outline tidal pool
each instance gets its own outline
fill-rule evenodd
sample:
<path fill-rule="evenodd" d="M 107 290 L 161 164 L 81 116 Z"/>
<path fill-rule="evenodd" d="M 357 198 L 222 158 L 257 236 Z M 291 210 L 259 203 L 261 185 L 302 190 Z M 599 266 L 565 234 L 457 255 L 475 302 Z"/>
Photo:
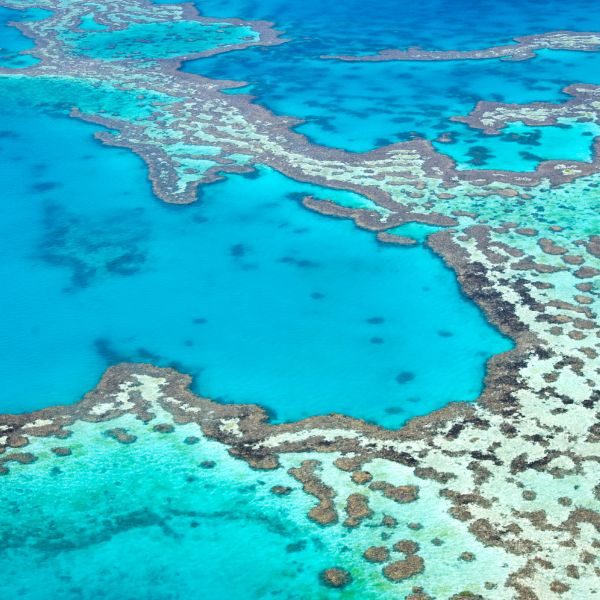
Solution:
<path fill-rule="evenodd" d="M 349 221 L 324 217 L 300 206 L 303 193 L 351 204 L 353 196 L 295 182 L 265 168 L 250 177 L 236 176 L 202 189 L 199 202 L 188 206 L 170 206 L 153 198 L 143 162 L 125 150 L 103 147 L 90 136 L 96 128 L 58 115 L 17 111 L 0 116 L 2 147 L 0 182 L 4 191 L 1 212 L 2 334 L 0 338 L 1 412 L 18 412 L 77 400 L 94 385 L 108 365 L 126 360 L 173 366 L 194 376 L 196 391 L 224 402 L 253 402 L 268 407 L 279 422 L 338 411 L 395 428 L 413 416 L 427 413 L 453 400 L 474 400 L 480 393 L 487 358 L 510 348 L 512 343 L 490 326 L 476 306 L 461 294 L 454 275 L 427 247 L 401 248 L 379 244 L 373 234 L 358 229 Z"/>

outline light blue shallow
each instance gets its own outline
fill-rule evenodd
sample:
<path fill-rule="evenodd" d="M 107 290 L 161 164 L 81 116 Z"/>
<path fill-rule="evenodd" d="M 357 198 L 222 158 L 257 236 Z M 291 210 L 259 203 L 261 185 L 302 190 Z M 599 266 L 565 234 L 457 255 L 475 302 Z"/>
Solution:
<path fill-rule="evenodd" d="M 434 142 L 436 149 L 451 156 L 456 162 L 458 170 L 471 169 L 494 169 L 524 172 L 533 171 L 542 160 L 562 160 L 566 158 L 590 163 L 593 157 L 593 140 L 600 132 L 598 125 L 590 122 L 563 122 L 555 126 L 535 127 L 526 126 L 521 121 L 508 124 L 498 135 L 485 135 L 466 127 L 455 127 L 454 130 L 459 133 L 451 143 Z"/>
<path fill-rule="evenodd" d="M 350 222 L 314 214 L 298 203 L 302 194 L 332 197 L 327 190 L 295 182 L 264 168 L 256 178 L 237 176 L 204 189 L 199 203 L 189 206 L 169 206 L 152 197 L 143 163 L 128 151 L 105 148 L 91 138 L 93 127 L 62 117 L 30 113 L 1 116 L 0 131 L 4 130 L 0 180 L 4 194 L 0 209 L 3 293 L 0 300 L 3 317 L 0 341 L 1 411 L 21 411 L 75 401 L 93 387 L 106 366 L 126 359 L 174 366 L 196 377 L 196 390 L 226 402 L 255 402 L 270 408 L 277 420 L 289 420 L 337 411 L 393 427 L 454 400 L 473 400 L 480 394 L 486 358 L 510 348 L 510 342 L 488 324 L 478 309 L 461 294 L 453 273 L 425 247 L 409 249 L 383 245 Z"/>
<path fill-rule="evenodd" d="M 227 23 L 201 23 L 197 21 L 188 21 L 148 23 L 133 23 L 124 29 L 107 32 L 92 19 L 89 14 L 82 22 L 83 33 L 65 32 L 60 37 L 69 44 L 73 52 L 98 59 L 111 60 L 135 59 L 140 60 L 157 57 L 170 58 L 187 54 L 203 52 L 256 39 L 258 35 L 252 28 L 245 26 L 234 26 Z"/>
<path fill-rule="evenodd" d="M 297 488 L 291 498 L 281 499 L 268 492 L 274 484 L 294 485 L 295 481 L 280 470 L 258 475 L 242 463 L 234 464 L 225 451 L 205 442 L 189 447 L 182 442 L 184 434 L 159 435 L 138 425 L 138 442 L 126 447 L 101 435 L 102 427 L 88 425 L 83 430 L 87 437 L 84 449 L 79 449 L 82 439 L 70 440 L 75 454 L 64 460 L 41 456 L 36 464 L 24 469 L 14 468 L 0 485 L 0 593 L 3 598 L 17 597 L 32 600 L 105 598 L 112 600 L 199 598 L 285 598 L 299 600 L 319 593 L 318 572 L 340 561 L 319 542 L 319 528 L 305 517 L 311 501 Z M 212 468 L 201 468 L 203 461 L 211 461 Z"/>

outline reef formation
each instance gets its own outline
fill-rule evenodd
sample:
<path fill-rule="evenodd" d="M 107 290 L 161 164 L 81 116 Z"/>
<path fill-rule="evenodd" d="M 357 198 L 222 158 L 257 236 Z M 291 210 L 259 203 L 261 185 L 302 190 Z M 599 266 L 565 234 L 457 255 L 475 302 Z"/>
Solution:
<path fill-rule="evenodd" d="M 459 50 L 427 50 L 416 47 L 412 47 L 406 50 L 392 49 L 383 50 L 374 55 L 345 55 L 321 56 L 325 59 L 333 59 L 351 62 L 408 61 L 482 60 L 487 59 L 497 59 L 513 61 L 519 61 L 528 60 L 535 57 L 538 50 L 546 50 L 597 51 L 600 44 L 600 36 L 594 32 L 556 31 L 535 35 L 515 38 L 514 44 L 495 46 L 483 49 L 457 51 Z"/>
<path fill-rule="evenodd" d="M 0 69 L 1 79 L 73 85 L 71 116 L 109 128 L 96 135 L 105 144 L 129 148 L 145 160 L 155 192 L 163 201 L 182 204 L 195 201 L 198 186 L 265 164 L 297 180 L 360 193 L 373 203 L 373 209 L 352 209 L 307 196 L 303 205 L 325 215 L 351 219 L 359 226 L 378 233 L 381 242 L 397 242 L 387 230 L 412 221 L 443 226 L 426 241 L 456 273 L 464 292 L 480 306 L 492 323 L 515 341 L 515 348 L 490 360 L 484 393 L 475 404 L 456 403 L 392 432 L 342 415 L 330 415 L 274 426 L 260 407 L 223 405 L 191 394 L 187 376 L 148 365 L 119 365 L 108 370 L 98 387 L 80 403 L 24 415 L 0 416 L 0 468 L 6 477 L 41 460 L 69 460 L 74 425 L 91 421 L 122 445 L 137 442 L 122 421 L 132 414 L 139 422 L 168 429 L 191 423 L 256 469 L 275 470 L 284 464 L 291 476 L 314 501 L 306 517 L 326 527 L 339 525 L 361 534 L 374 519 L 390 531 L 409 514 L 411 536 L 362 540 L 361 560 L 388 584 L 401 585 L 406 598 L 589 598 L 597 591 L 600 514 L 598 402 L 600 398 L 599 324 L 600 226 L 600 142 L 596 141 L 592 161 L 542 161 L 534 172 L 462 170 L 425 140 L 412 140 L 360 154 L 315 145 L 292 130 L 298 120 L 271 114 L 247 95 L 222 93 L 246 82 L 216 81 L 179 71 L 182 61 L 254 45 L 284 43 L 270 23 L 201 18 L 190 5 L 155 5 L 142 1 L 103 0 L 93 3 L 35 0 L 31 2 L 3 1 L 10 8 L 42 8 L 52 12 L 47 18 L 17 24 L 37 45 L 28 52 L 40 61 L 25 69 Z M 573 98 L 561 104 L 517 105 L 481 102 L 470 115 L 455 118 L 492 135 L 514 120 L 538 126 L 600 119 L 600 87 L 575 83 L 566 90 Z M 387 60 L 442 60 L 461 58 L 531 58 L 538 48 L 596 51 L 600 34 L 550 33 L 518 39 L 516 45 L 463 53 L 409 51 L 382 55 Z M 455 589 L 440 588 L 441 556 L 423 548 L 422 524 L 413 515 L 433 512 L 462 528 Z M 351 590 L 355 577 L 334 563 L 319 576 L 323 587 Z M 172 34 L 148 47 L 143 34 L 167 26 Z M 105 98 L 126 92 L 131 103 L 107 111 Z M 103 30 L 87 33 L 79 26 L 90 13 Z M 78 89 L 94 99 L 87 108 L 78 104 Z M 382 497 L 391 502 L 384 511 L 374 508 Z M 486 569 L 472 568 L 485 553 Z M 50 454 L 34 450 L 41 444 L 52 446 Z M 284 485 L 273 494 L 286 498 Z M 160 412 L 169 422 L 154 422 Z"/>

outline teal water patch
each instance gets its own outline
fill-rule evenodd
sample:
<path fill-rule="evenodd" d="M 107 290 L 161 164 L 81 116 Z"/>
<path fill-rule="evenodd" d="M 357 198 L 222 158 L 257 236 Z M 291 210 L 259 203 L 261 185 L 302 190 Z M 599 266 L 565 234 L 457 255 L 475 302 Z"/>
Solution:
<path fill-rule="evenodd" d="M 239 87 L 222 89 L 222 93 L 232 95 L 236 95 L 251 94 L 253 85 L 244 85 Z"/>
<path fill-rule="evenodd" d="M 386 212 L 386 209 L 380 207 L 368 198 L 359 194 L 345 190 L 327 189 L 315 185 L 311 185 L 306 187 L 311 196 L 318 200 L 328 200 L 342 207 L 353 209 L 362 209 L 379 212 L 383 214 Z"/>
<path fill-rule="evenodd" d="M 39 59 L 23 52 L 31 49 L 35 47 L 34 42 L 23 34 L 20 30 L 9 24 L 14 22 L 25 21 L 38 20 L 46 17 L 49 12 L 35 9 L 21 10 L 15 10 L 3 7 L 0 7 L 0 67 L 7 68 L 24 68 L 29 67 L 38 63 Z"/>
<path fill-rule="evenodd" d="M 91 79 L 87 80 L 67 77 L 30 77 L 23 75 L 0 75 L 0 91 L 4 110 L 12 112 L 24 107 L 34 105 L 47 111 L 68 114 L 75 105 L 81 112 L 108 118 L 116 118 L 132 121 L 146 118 L 159 109 L 152 104 L 174 101 L 174 98 L 155 92 L 135 90 L 123 90 L 101 81 Z"/>
<path fill-rule="evenodd" d="M 402 225 L 386 230 L 386 233 L 399 236 L 407 237 L 415 240 L 421 243 L 425 242 L 428 236 L 443 229 L 442 227 L 416 222 L 409 222 Z"/>
<path fill-rule="evenodd" d="M 0 269 L 4 283 L 0 371 L 3 381 L 2 412 L 22 411 L 75 400 L 92 387 L 107 365 L 127 360 L 174 366 L 194 376 L 198 392 L 225 402 L 255 402 L 272 409 L 277 420 L 284 421 L 337 411 L 395 427 L 413 416 L 430 412 L 452 400 L 474 400 L 481 391 L 486 358 L 511 346 L 461 294 L 454 276 L 435 255 L 423 248 L 401 249 L 378 243 L 372 233 L 359 230 L 349 221 L 324 217 L 301 207 L 298 199 L 305 193 L 315 194 L 316 186 L 305 186 L 264 168 L 252 177 L 237 176 L 202 189 L 200 202 L 186 207 L 162 204 L 152 196 L 142 161 L 126 151 L 101 147 L 90 135 L 94 127 L 46 114 L 13 114 L 2 116 L 3 156 L 0 180 L 4 190 L 1 243 L 4 259 Z"/>
<path fill-rule="evenodd" d="M 510 123 L 497 135 L 489 136 L 470 129 L 465 125 L 460 135 L 452 139 L 451 143 L 434 142 L 436 149 L 454 159 L 459 170 L 472 169 L 493 169 L 523 172 L 534 171 L 541 161 L 550 160 L 576 160 L 590 163 L 593 157 L 593 142 L 600 133 L 600 127 L 592 122 L 569 122 L 564 120 L 555 126 L 531 127 L 519 122 Z"/>
<path fill-rule="evenodd" d="M 290 599 L 339 597 L 337 593 L 319 587 L 318 572 L 335 564 L 352 562 L 352 555 L 340 559 L 323 536 L 323 529 L 305 518 L 311 503 L 292 478 L 282 471 L 257 474 L 242 463 L 228 457 L 224 448 L 204 440 L 190 447 L 183 442 L 186 435 L 198 436 L 197 428 L 187 427 L 167 436 L 138 425 L 130 430 L 139 435 L 137 443 L 125 447 L 102 435 L 102 428 L 90 424 L 79 427 L 73 456 L 57 461 L 46 448 L 37 464 L 28 469 L 16 469 L 0 485 L 0 563 L 2 596 L 38 600 L 53 598 L 233 598 L 285 598 Z M 294 485 L 293 497 L 282 499 L 269 492 L 271 485 Z M 362 599 L 369 586 L 359 579 L 355 597 Z"/>
<path fill-rule="evenodd" d="M 105 25 L 96 21 L 93 12 L 82 17 L 79 25 L 79 29 L 87 31 L 105 31 L 108 27 Z"/>
<path fill-rule="evenodd" d="M 225 23 L 203 23 L 196 21 L 178 21 L 176 22 L 144 23 L 134 23 L 124 29 L 109 31 L 91 31 L 84 34 L 73 32 L 62 32 L 61 37 L 71 48 L 73 52 L 97 59 L 112 60 L 137 59 L 164 59 L 204 52 L 248 41 L 256 41 L 259 36 L 251 27 L 232 25 Z"/>

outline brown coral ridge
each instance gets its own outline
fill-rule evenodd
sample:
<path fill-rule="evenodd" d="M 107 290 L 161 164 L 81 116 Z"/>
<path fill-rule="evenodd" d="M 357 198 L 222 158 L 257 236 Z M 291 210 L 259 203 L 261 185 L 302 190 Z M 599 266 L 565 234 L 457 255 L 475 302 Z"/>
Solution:
<path fill-rule="evenodd" d="M 319 461 L 313 460 L 306 460 L 297 468 L 292 468 L 287 472 L 298 481 L 303 484 L 303 490 L 318 499 L 318 504 L 309 511 L 308 516 L 310 519 L 322 525 L 329 525 L 338 522 L 338 515 L 333 502 L 336 494 L 332 488 L 324 484 L 317 474 L 318 469 L 320 465 Z"/>
<path fill-rule="evenodd" d="M 369 562 L 376 563 L 381 563 L 389 561 L 390 554 L 389 550 L 383 546 L 371 546 L 363 553 L 363 557 Z"/>
<path fill-rule="evenodd" d="M 418 497 L 418 488 L 412 485 L 400 486 L 395 486 L 387 482 L 381 481 L 375 481 L 369 485 L 369 489 L 373 491 L 379 491 L 387 498 L 393 500 L 398 503 L 403 504 L 414 502 Z"/>
<path fill-rule="evenodd" d="M 485 101 L 479 101 L 474 108 L 468 115 L 451 117 L 452 121 L 461 122 L 490 135 L 498 134 L 508 123 L 519 121 L 526 125 L 534 127 L 555 125 L 559 123 L 558 119 L 566 119 L 579 120 L 587 122 L 598 122 L 600 93 L 600 85 L 575 83 L 567 86 L 561 91 L 572 98 L 562 103 L 540 102 L 535 102 L 524 104 L 515 104 Z M 597 154 L 597 144 L 595 150 Z"/>
<path fill-rule="evenodd" d="M 320 59 L 336 60 L 348 62 L 418 61 L 443 61 L 499 59 L 509 61 L 522 61 L 534 58 L 537 51 L 545 49 L 596 52 L 600 47 L 600 33 L 594 32 L 580 32 L 564 30 L 514 38 L 515 43 L 474 50 L 461 51 L 427 50 L 417 47 L 411 47 L 406 50 L 394 49 L 386 49 L 371 55 L 322 55 Z"/>
<path fill-rule="evenodd" d="M 345 511 L 348 516 L 343 525 L 348 528 L 354 528 L 359 526 L 364 520 L 369 518 L 373 515 L 373 511 L 370 509 L 367 496 L 359 493 L 355 493 L 348 496 L 346 502 Z"/>
<path fill-rule="evenodd" d="M 425 565 L 424 560 L 417 553 L 419 549 L 419 544 L 411 540 L 400 540 L 393 545 L 393 550 L 404 554 L 406 558 L 394 561 L 384 567 L 383 572 L 384 576 L 389 580 L 395 582 L 402 581 L 411 577 L 424 571 Z"/>
<path fill-rule="evenodd" d="M 383 572 L 384 576 L 389 580 L 393 582 L 400 582 L 424 571 L 425 568 L 423 559 L 417 555 L 412 554 L 401 560 L 395 561 L 385 566 Z"/>
<path fill-rule="evenodd" d="M 338 567 L 333 567 L 320 572 L 320 580 L 325 586 L 337 589 L 344 588 L 352 582 L 352 577 L 348 570 Z"/>
<path fill-rule="evenodd" d="M 413 540 L 409 540 L 405 539 L 399 541 L 394 544 L 393 549 L 398 552 L 401 552 L 408 556 L 412 555 L 417 553 L 419 549 L 419 544 Z"/>
<path fill-rule="evenodd" d="M 378 241 L 385 243 L 389 243 L 406 246 L 417 245 L 417 241 L 409 237 L 387 233 L 387 230 L 408 223 L 418 223 L 443 227 L 450 227 L 458 224 L 456 218 L 437 213 L 419 213 L 403 208 L 397 204 L 393 206 L 393 212 L 379 212 L 373 209 L 357 208 L 348 208 L 329 200 L 322 200 L 306 195 L 302 200 L 302 205 L 309 209 L 322 215 L 352 220 L 358 228 L 376 232 Z M 386 207 L 387 203 L 379 201 L 379 206 Z"/>

